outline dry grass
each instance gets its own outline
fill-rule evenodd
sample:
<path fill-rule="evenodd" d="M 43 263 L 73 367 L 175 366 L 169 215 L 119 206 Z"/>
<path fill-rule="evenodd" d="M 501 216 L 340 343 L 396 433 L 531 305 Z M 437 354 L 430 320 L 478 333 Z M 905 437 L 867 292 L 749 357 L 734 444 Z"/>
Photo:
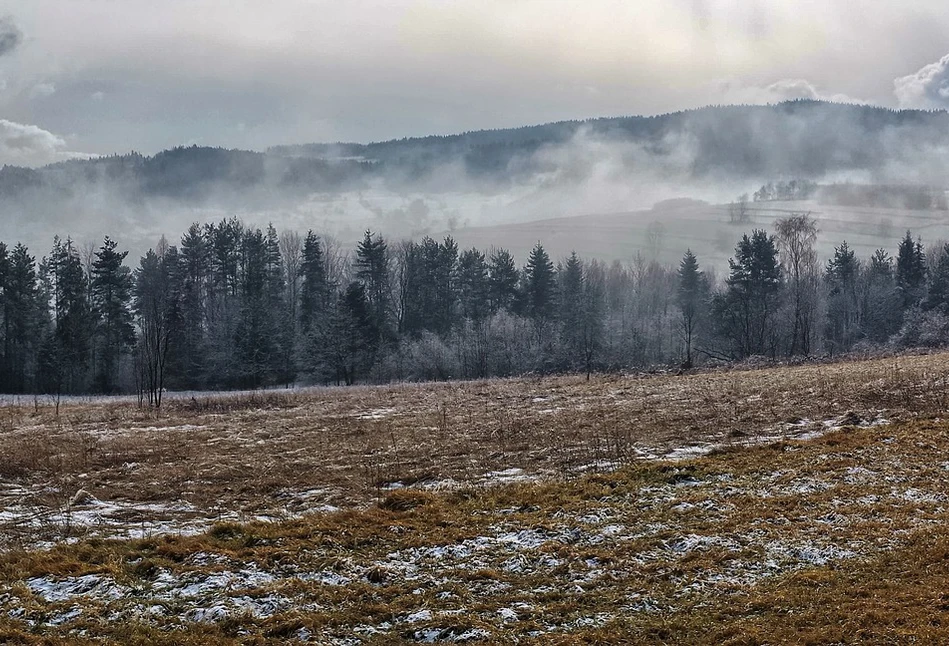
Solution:
<path fill-rule="evenodd" d="M 23 534 L 60 531 L 10 520 L 6 536 L 25 545 L 0 554 L 0 642 L 279 643 L 306 638 L 317 643 L 401 643 L 431 639 L 523 643 L 943 643 L 948 642 L 949 522 L 949 424 L 934 418 L 946 414 L 946 355 L 816 366 L 656 377 L 533 380 L 321 391 L 253 401 L 237 398 L 182 402 L 157 420 L 118 404 L 65 405 L 58 420 L 48 411 L 8 411 L 0 446 L 14 458 L 4 463 L 2 481 L 22 490 L 12 509 L 52 509 L 80 486 L 110 505 L 157 503 L 136 513 L 168 516 L 169 533 L 135 540 L 105 541 L 91 537 L 41 550 L 30 547 Z M 851 412 L 842 423 L 887 418 L 891 424 L 843 428 L 805 441 L 792 437 Z M 641 459 L 692 443 L 721 445 L 708 455 L 684 461 Z M 486 474 L 513 468 L 547 477 L 485 488 Z M 280 506 L 290 514 L 278 522 L 233 522 Z M 205 534 L 176 535 L 189 521 L 211 522 L 223 518 Z M 305 514 L 327 501 L 347 507 L 337 512 Z M 190 503 L 186 510 L 166 510 L 178 495 Z M 378 487 L 396 480 L 414 486 L 395 490 Z M 444 492 L 427 485 L 448 479 Z"/>
<path fill-rule="evenodd" d="M 672 448 L 698 444 L 739 442 L 821 428 L 821 422 L 852 411 L 869 420 L 879 416 L 891 419 L 939 413 L 947 408 L 946 378 L 949 356 L 935 355 L 818 366 L 717 372 L 684 376 L 598 377 L 589 382 L 574 377 L 266 393 L 173 400 L 157 419 L 125 402 L 63 404 L 57 416 L 53 407 L 9 406 L 0 409 L 0 513 L 0 535 L 8 540 L 62 537 L 63 530 L 82 531 L 83 526 L 61 522 L 67 501 L 81 488 L 103 501 L 122 503 L 126 528 L 139 533 L 204 522 L 294 515 L 326 506 L 349 507 L 372 503 L 390 483 L 444 485 L 497 480 L 495 474 L 513 469 L 547 477 L 566 477 L 585 467 L 635 463 L 646 451 L 661 455 Z M 124 523 L 100 513 L 104 534 Z M 45 528 L 37 519 L 52 519 Z M 814 424 L 792 424 L 804 418 Z"/>

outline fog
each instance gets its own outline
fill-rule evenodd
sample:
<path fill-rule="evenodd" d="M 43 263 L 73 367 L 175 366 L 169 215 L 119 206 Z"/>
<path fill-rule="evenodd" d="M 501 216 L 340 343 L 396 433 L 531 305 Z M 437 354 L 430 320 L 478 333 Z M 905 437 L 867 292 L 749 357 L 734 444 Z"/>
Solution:
<path fill-rule="evenodd" d="M 826 184 L 922 185 L 945 191 L 949 168 L 949 115 L 943 112 L 898 112 L 863 106 L 801 101 L 772 106 L 711 108 L 653 118 L 604 119 L 364 145 L 284 146 L 262 153 L 184 147 L 149 158 L 137 155 L 63 162 L 35 170 L 7 168 L 0 174 L 5 217 L 0 222 L 0 240 L 25 242 L 38 257 L 47 252 L 53 235 L 69 236 L 81 244 L 96 243 L 109 234 L 136 257 L 165 235 L 173 244 L 192 222 L 210 223 L 233 215 L 252 225 L 328 234 L 345 244 L 354 244 L 368 228 L 394 239 L 454 234 L 463 245 L 508 246 L 521 258 L 536 241 L 550 242 L 556 256 L 577 248 L 593 258 L 626 260 L 656 243 L 645 238 L 653 221 L 665 226 L 663 260 L 673 260 L 689 246 L 721 265 L 741 231 L 728 225 L 727 204 L 771 181 L 806 179 Z M 880 231 L 877 221 L 889 218 L 892 232 L 921 223 L 903 212 L 869 214 L 864 208 L 834 209 L 832 219 L 838 223 L 874 222 L 867 229 Z M 780 207 L 819 212 L 829 205 L 813 202 Z M 761 224 L 768 223 L 767 205 L 758 205 Z M 588 231 L 600 222 L 606 228 L 600 236 Z M 585 216 L 587 227 L 566 221 Z M 882 237 L 872 244 L 895 243 Z"/>

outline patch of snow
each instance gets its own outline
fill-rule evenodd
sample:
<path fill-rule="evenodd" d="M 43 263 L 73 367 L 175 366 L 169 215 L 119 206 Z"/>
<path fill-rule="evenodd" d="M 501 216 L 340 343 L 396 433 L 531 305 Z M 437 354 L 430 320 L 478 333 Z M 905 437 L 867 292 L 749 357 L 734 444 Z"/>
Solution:
<path fill-rule="evenodd" d="M 381 408 L 367 411 L 361 414 L 354 416 L 358 419 L 365 420 L 381 420 L 397 412 L 397 408 Z"/>

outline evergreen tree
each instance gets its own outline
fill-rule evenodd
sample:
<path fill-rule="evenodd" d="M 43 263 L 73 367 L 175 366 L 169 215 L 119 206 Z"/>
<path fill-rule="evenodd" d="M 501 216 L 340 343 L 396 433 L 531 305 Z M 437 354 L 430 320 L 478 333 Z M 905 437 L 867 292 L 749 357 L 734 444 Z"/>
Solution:
<path fill-rule="evenodd" d="M 828 288 L 828 299 L 826 333 L 826 339 L 831 350 L 847 350 L 853 345 L 858 330 L 859 316 L 858 281 L 860 274 L 860 263 L 845 240 L 840 246 L 836 247 L 833 258 L 829 260 L 825 272 L 824 278 Z"/>
<path fill-rule="evenodd" d="M 704 273 L 700 271 L 697 258 L 689 248 L 680 263 L 678 273 L 678 282 L 676 296 L 676 300 L 680 313 L 679 324 L 680 332 L 685 349 L 685 357 L 684 368 L 691 368 L 693 364 L 693 350 L 698 332 L 705 317 L 708 297 L 708 285 Z"/>
<path fill-rule="evenodd" d="M 945 314 L 949 314 L 949 244 L 945 244 L 940 250 L 932 273 L 930 277 L 928 291 L 924 306 L 928 310 L 938 310 Z"/>
<path fill-rule="evenodd" d="M 497 250 L 491 255 L 490 264 L 488 269 L 489 303 L 491 314 L 503 310 L 514 313 L 518 304 L 520 275 L 516 267 L 514 257 L 506 250 L 502 248 Z"/>
<path fill-rule="evenodd" d="M 42 302 L 36 271 L 35 261 L 23 244 L 16 244 L 10 256 L 9 267 L 4 286 L 4 318 L 6 347 L 5 354 L 7 375 L 3 383 L 11 392 L 22 393 L 34 388 L 37 368 L 37 354 L 46 326 L 46 304 Z"/>
<path fill-rule="evenodd" d="M 871 258 L 870 262 L 861 278 L 860 295 L 862 316 L 860 325 L 862 334 L 872 341 L 878 343 L 883 343 L 899 329 L 902 317 L 901 301 L 902 297 L 896 285 L 895 275 L 892 259 L 884 249 L 878 249 Z"/>
<path fill-rule="evenodd" d="M 260 373 L 261 366 L 259 362 L 244 363 L 240 353 L 241 349 L 250 351 L 258 360 L 262 356 L 251 348 L 235 343 L 241 323 L 247 323 L 244 307 L 246 270 L 246 240 L 253 232 L 246 231 L 242 223 L 234 217 L 215 225 L 206 226 L 205 233 L 208 247 L 210 266 L 205 307 L 206 337 L 203 374 L 207 377 L 207 385 L 228 386 L 252 382 Z M 263 251 L 259 254 L 257 261 L 263 263 Z M 241 337 L 247 343 L 247 335 Z M 261 266 L 257 268 L 262 274 L 263 270 Z"/>
<path fill-rule="evenodd" d="M 327 279 L 324 253 L 319 237 L 310 230 L 304 240 L 300 270 L 301 279 L 299 312 L 301 329 L 306 336 L 327 314 L 330 304 L 331 289 Z"/>
<path fill-rule="evenodd" d="M 554 267 L 542 245 L 537 243 L 529 256 L 528 261 L 523 271 L 523 284 L 522 293 L 524 313 L 539 329 L 544 327 L 553 319 L 556 303 L 556 287 Z"/>
<path fill-rule="evenodd" d="M 50 256 L 44 260 L 41 272 L 47 284 L 46 291 L 51 295 L 54 328 L 43 342 L 40 359 L 42 376 L 41 381 L 44 390 L 58 394 L 65 392 L 81 392 L 85 386 L 84 382 L 88 367 L 94 321 L 88 300 L 87 280 L 78 251 L 68 237 L 64 243 L 57 235 Z"/>
<path fill-rule="evenodd" d="M 283 377 L 284 358 L 282 344 L 284 335 L 282 325 L 287 313 L 282 305 L 283 287 L 279 245 L 275 232 L 271 230 L 266 234 L 259 229 L 246 231 L 242 246 L 240 284 L 240 313 L 235 333 L 237 356 L 235 374 L 243 386 L 257 387 L 272 383 Z"/>
<path fill-rule="evenodd" d="M 762 230 L 754 230 L 750 238 L 746 233 L 737 245 L 735 257 L 729 260 L 730 272 L 724 293 L 717 296 L 714 302 L 714 310 L 720 333 L 730 348 L 730 354 L 738 358 L 756 355 L 775 354 L 777 341 L 773 322 L 778 309 L 782 282 L 775 239 Z"/>
<path fill-rule="evenodd" d="M 372 308 L 362 283 L 354 280 L 339 297 L 333 322 L 333 331 L 334 341 L 331 346 L 332 352 L 331 359 L 335 372 L 337 381 L 350 385 L 366 375 L 373 364 L 376 352 L 379 335 L 375 329 Z"/>
<path fill-rule="evenodd" d="M 569 369 L 575 369 L 583 360 L 584 339 L 583 320 L 584 279 L 582 263 L 576 253 L 573 251 L 559 273 L 560 279 L 560 317 L 560 342 L 564 355 L 564 366 Z"/>
<path fill-rule="evenodd" d="M 124 262 L 128 252 L 117 252 L 117 243 L 107 236 L 96 254 L 92 266 L 92 278 L 91 282 L 92 304 L 96 319 L 97 354 L 95 379 L 100 392 L 110 393 L 115 391 L 117 384 L 116 378 L 121 357 L 129 350 L 135 339 L 132 314 L 130 308 L 132 286 L 133 282 L 131 272 Z"/>
<path fill-rule="evenodd" d="M 489 309 L 490 290 L 488 269 L 485 254 L 473 248 L 462 253 L 459 258 L 457 284 L 461 318 L 477 322 L 483 320 L 490 314 Z"/>
<path fill-rule="evenodd" d="M 919 304 L 923 297 L 926 284 L 926 268 L 925 257 L 922 245 L 919 241 L 914 242 L 909 229 L 899 245 L 896 263 L 896 285 L 901 297 L 903 311 Z"/>
<path fill-rule="evenodd" d="M 391 320 L 392 311 L 390 273 L 390 261 L 387 244 L 381 236 L 374 236 L 371 231 L 367 230 L 362 241 L 357 246 L 355 263 L 356 279 L 362 283 L 370 308 L 373 328 L 379 336 L 378 340 L 379 344 L 393 339 Z"/>
<path fill-rule="evenodd" d="M 458 256 L 458 246 L 452 237 L 448 236 L 438 245 L 436 262 L 434 263 L 433 270 L 435 301 L 434 305 L 435 309 L 434 323 L 432 331 L 437 334 L 446 335 L 451 331 L 456 321 L 457 297 L 456 283 Z"/>
<path fill-rule="evenodd" d="M 167 369 L 181 387 L 194 389 L 202 387 L 206 384 L 207 354 L 208 301 L 211 284 L 211 253 L 209 239 L 199 224 L 192 224 L 182 238 L 179 251 L 177 255 L 178 265 L 173 275 L 178 284 L 177 289 L 180 294 L 181 330 L 172 348 Z"/>

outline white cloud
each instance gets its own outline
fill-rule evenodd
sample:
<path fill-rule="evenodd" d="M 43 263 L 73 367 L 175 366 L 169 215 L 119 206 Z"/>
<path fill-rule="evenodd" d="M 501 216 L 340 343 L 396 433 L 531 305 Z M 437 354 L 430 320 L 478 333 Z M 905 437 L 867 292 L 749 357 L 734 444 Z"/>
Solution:
<path fill-rule="evenodd" d="M 938 61 L 925 66 L 913 74 L 898 78 L 894 82 L 894 91 L 901 107 L 926 109 L 935 108 L 949 108 L 949 53 Z"/>
<path fill-rule="evenodd" d="M 37 166 L 73 158 L 90 156 L 83 154 L 66 150 L 66 143 L 64 139 L 38 126 L 14 122 L 0 118 L 0 165 L 7 164 L 26 166 Z"/>
<path fill-rule="evenodd" d="M 861 100 L 842 93 L 826 92 L 821 90 L 808 80 L 799 78 L 788 78 L 779 80 L 764 86 L 745 85 L 731 81 L 720 83 L 717 92 L 722 103 L 757 104 L 770 104 L 793 100 L 819 100 L 840 103 L 866 103 Z"/>

